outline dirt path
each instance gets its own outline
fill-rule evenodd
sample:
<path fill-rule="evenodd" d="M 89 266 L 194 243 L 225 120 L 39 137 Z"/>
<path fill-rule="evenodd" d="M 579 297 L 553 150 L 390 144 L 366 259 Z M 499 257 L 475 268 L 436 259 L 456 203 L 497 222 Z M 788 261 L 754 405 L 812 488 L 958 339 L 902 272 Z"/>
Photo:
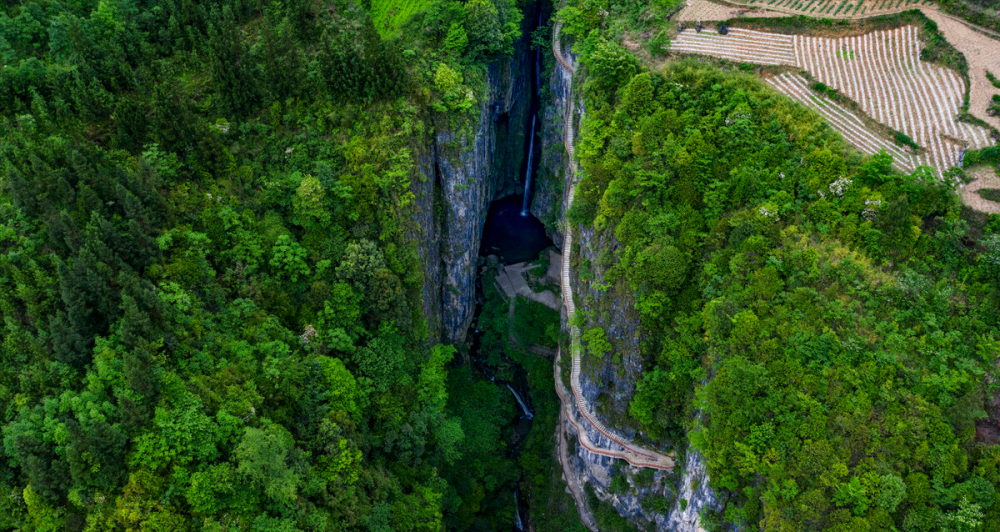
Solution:
<path fill-rule="evenodd" d="M 968 174 L 976 179 L 958 191 L 963 202 L 972 209 L 988 214 L 1000 214 L 1000 203 L 994 202 L 981 197 L 977 191 L 984 189 L 1000 189 L 1000 180 L 992 166 L 979 166 L 965 170 Z"/>

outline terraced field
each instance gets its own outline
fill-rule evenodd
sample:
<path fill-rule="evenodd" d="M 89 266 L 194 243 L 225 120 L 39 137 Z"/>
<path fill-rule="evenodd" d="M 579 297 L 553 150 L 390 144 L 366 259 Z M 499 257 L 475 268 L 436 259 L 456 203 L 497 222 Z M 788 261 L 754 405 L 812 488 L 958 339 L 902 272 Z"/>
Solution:
<path fill-rule="evenodd" d="M 726 36 L 711 32 L 683 31 L 672 43 L 672 51 L 706 55 L 747 63 L 794 66 L 806 70 L 812 77 L 856 102 L 864 113 L 873 119 L 912 138 L 924 151 L 913 163 L 933 166 L 939 173 L 959 163 L 962 151 L 967 148 L 981 148 L 992 144 L 987 129 L 957 121 L 966 89 L 966 82 L 956 72 L 920 61 L 920 45 L 917 39 L 917 27 L 906 27 L 841 38 L 804 37 L 734 29 Z M 874 141 L 849 136 L 842 130 L 846 137 L 862 151 L 870 153 L 878 148 Z M 790 96 L 800 101 L 791 91 L 791 79 L 782 79 L 775 88 L 787 87 Z M 900 167 L 907 167 L 908 163 L 900 161 Z"/>
<path fill-rule="evenodd" d="M 792 36 L 734 28 L 725 36 L 719 35 L 716 31 L 704 30 L 699 33 L 691 29 L 681 32 L 671 44 L 671 51 L 714 56 L 734 61 L 773 65 L 796 65 L 794 41 Z"/>
<path fill-rule="evenodd" d="M 720 21 L 743 17 L 752 18 L 763 18 L 786 17 L 790 15 L 786 12 L 764 9 L 759 7 L 726 5 L 720 4 L 706 0 L 688 0 L 683 8 L 673 19 L 682 22 L 711 21 Z"/>
<path fill-rule="evenodd" d="M 791 13 L 818 17 L 837 18 L 849 18 L 887 14 L 934 4 L 931 0 L 746 0 L 738 3 L 754 7 L 759 7 Z"/>
<path fill-rule="evenodd" d="M 810 89 L 808 80 L 797 74 L 787 73 L 782 75 L 765 79 L 772 87 L 796 101 L 819 112 L 832 128 L 841 133 L 848 142 L 864 153 L 871 155 L 883 150 L 894 156 L 894 165 L 904 171 L 910 173 L 916 168 L 915 157 L 889 140 L 868 130 L 863 120 L 851 110 Z"/>

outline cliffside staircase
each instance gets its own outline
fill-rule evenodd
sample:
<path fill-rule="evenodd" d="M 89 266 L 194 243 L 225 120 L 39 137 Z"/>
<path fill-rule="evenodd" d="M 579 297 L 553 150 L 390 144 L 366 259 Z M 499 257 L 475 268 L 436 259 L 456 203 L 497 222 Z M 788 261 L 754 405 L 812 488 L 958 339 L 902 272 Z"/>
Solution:
<path fill-rule="evenodd" d="M 590 404 L 580 391 L 580 379 L 582 350 L 580 329 L 575 325 L 570 326 L 572 366 L 570 383 L 572 395 L 566 389 L 558 370 L 561 353 L 557 353 L 555 368 L 556 391 L 561 400 L 566 418 L 576 430 L 580 444 L 593 454 L 626 460 L 630 465 L 671 471 L 676 465 L 672 455 L 665 455 L 641 448 L 606 427 L 595 415 Z M 566 194 L 566 208 L 572 204 L 576 183 L 577 170 L 574 154 L 574 129 L 573 124 L 574 100 L 570 94 L 567 101 L 567 115 L 565 121 L 564 145 L 569 158 L 568 166 L 570 174 Z M 575 308 L 570 284 L 571 274 L 570 256 L 573 238 L 572 228 L 567 223 L 562 252 L 561 286 L 568 319 L 572 324 Z M 571 76 L 576 72 L 571 59 L 563 54 L 560 38 L 562 22 L 558 21 L 554 27 L 553 42 L 553 53 L 560 66 Z M 593 427 L 601 437 L 595 443 L 588 432 L 587 426 Z M 578 419 L 574 410 L 578 410 L 583 420 Z"/>

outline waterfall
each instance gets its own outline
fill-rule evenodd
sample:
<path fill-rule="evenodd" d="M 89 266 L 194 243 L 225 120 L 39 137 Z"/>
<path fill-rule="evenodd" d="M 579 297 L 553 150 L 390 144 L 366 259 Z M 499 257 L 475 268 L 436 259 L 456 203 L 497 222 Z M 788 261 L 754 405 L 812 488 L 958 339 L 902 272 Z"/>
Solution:
<path fill-rule="evenodd" d="M 527 216 L 530 214 L 531 184 L 534 156 L 534 147 L 536 132 L 537 115 L 538 115 L 540 92 L 540 79 L 541 48 L 539 47 L 536 51 L 534 63 L 533 75 L 531 82 L 533 89 L 530 100 L 530 107 L 532 111 L 532 122 L 530 131 L 529 148 L 526 168 L 523 201 L 521 216 Z M 541 10 L 539 10 L 538 19 L 536 24 L 536 28 L 541 25 Z"/>
<path fill-rule="evenodd" d="M 523 523 L 521 516 L 519 498 L 519 492 L 518 488 L 515 488 L 514 493 L 516 513 L 516 523 L 515 525 L 517 530 L 522 531 L 524 530 Z"/>
<path fill-rule="evenodd" d="M 527 161 L 524 191 L 523 202 L 521 214 L 523 216 L 529 215 L 532 166 L 535 137 L 535 129 L 537 117 L 537 111 L 532 116 L 532 123 L 530 131 L 529 149 Z"/>
<path fill-rule="evenodd" d="M 511 391 L 522 410 L 526 419 L 533 419 L 533 413 L 526 403 L 522 399 L 520 395 L 517 392 L 510 384 L 506 384 L 507 388 Z"/>

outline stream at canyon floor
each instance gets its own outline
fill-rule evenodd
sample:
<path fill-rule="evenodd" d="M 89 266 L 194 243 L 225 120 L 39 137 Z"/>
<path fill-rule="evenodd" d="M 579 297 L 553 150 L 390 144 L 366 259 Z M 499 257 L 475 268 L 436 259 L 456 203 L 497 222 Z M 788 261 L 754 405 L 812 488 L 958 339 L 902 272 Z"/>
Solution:
<path fill-rule="evenodd" d="M 495 524 L 517 531 L 534 530 L 529 505 L 531 495 L 520 453 L 533 446 L 532 453 L 538 450 L 538 436 L 533 436 L 534 444 L 528 438 L 536 419 L 536 407 L 548 413 L 540 426 L 547 430 L 552 422 L 551 390 L 532 390 L 529 381 L 532 377 L 525 368 L 535 365 L 534 355 L 528 352 L 528 345 L 515 345 L 515 314 L 521 311 L 521 304 L 497 289 L 495 278 L 498 267 L 547 258 L 546 250 L 554 245 L 542 224 L 530 211 L 533 193 L 533 178 L 537 174 L 543 148 L 539 133 L 541 50 L 528 50 L 523 64 L 526 86 L 520 97 L 528 99 L 528 112 L 520 126 L 525 132 L 523 158 L 519 170 L 524 193 L 495 199 L 490 205 L 483 228 L 476 274 L 476 306 L 474 318 L 467 334 L 468 360 L 475 373 L 500 388 L 513 404 L 517 416 L 505 425 L 506 459 L 516 464 L 518 480 L 497 487 L 496 496 L 512 492 L 516 513 L 510 521 Z M 534 24 L 525 29 L 532 33 L 543 23 L 542 4 L 535 3 Z M 530 327 L 545 327 L 540 323 L 532 323 Z"/>
<path fill-rule="evenodd" d="M 508 458 L 515 459 L 532 426 L 534 417 L 526 370 L 508 355 L 509 338 L 493 339 L 505 347 L 499 357 L 480 352 L 484 333 L 478 324 L 485 304 L 509 305 L 502 300 L 487 302 L 484 287 L 486 283 L 494 283 L 495 270 L 491 265 L 501 264 L 505 265 L 534 260 L 552 246 L 552 242 L 545 233 L 542 223 L 529 213 L 522 214 L 523 197 L 514 195 L 496 201 L 491 204 L 485 225 L 480 251 L 482 265 L 477 269 L 476 296 L 477 305 L 474 319 L 469 331 L 469 358 L 474 369 L 491 382 L 510 391 L 510 398 L 516 405 L 517 418 L 511 420 L 508 439 Z M 519 487 L 513 487 L 517 506 L 516 522 L 512 524 L 512 530 L 524 530 L 528 509 Z"/>

